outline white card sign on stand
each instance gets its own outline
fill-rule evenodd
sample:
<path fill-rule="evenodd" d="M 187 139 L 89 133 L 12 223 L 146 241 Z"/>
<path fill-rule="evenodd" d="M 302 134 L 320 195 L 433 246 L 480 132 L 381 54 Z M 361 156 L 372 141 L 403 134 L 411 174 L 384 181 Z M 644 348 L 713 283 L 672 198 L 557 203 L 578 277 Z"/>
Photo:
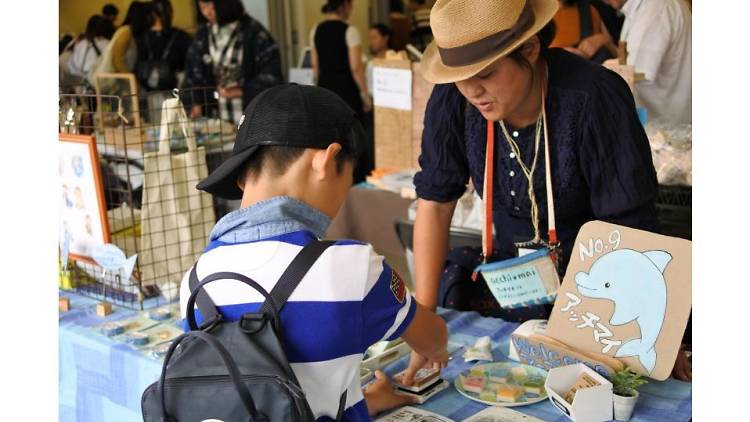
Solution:
<path fill-rule="evenodd" d="M 381 67 L 375 66 L 373 72 L 373 94 L 375 106 L 408 111 L 412 109 L 412 70 Z"/>

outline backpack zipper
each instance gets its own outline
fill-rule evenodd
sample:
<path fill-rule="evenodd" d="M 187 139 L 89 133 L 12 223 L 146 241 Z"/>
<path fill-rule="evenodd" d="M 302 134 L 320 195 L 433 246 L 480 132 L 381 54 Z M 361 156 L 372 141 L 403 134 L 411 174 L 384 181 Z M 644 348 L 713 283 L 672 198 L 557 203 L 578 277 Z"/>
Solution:
<path fill-rule="evenodd" d="M 300 416 L 304 414 L 300 401 L 305 400 L 305 395 L 299 386 L 287 379 L 276 376 L 241 375 L 239 380 L 246 381 L 256 381 L 255 383 L 272 381 L 281 387 L 287 395 L 291 397 L 295 407 L 294 420 L 299 420 Z M 232 382 L 231 376 L 226 375 L 217 375 L 213 376 L 206 376 L 167 378 L 165 387 L 170 387 L 171 385 L 190 384 L 206 381 L 227 382 Z"/>

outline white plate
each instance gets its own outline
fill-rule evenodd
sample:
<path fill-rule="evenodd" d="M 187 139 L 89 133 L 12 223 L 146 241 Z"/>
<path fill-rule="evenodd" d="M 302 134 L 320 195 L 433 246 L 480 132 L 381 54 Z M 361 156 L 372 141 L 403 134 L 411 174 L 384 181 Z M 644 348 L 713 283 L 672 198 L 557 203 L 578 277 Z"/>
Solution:
<path fill-rule="evenodd" d="M 532 404 L 546 400 L 548 397 L 543 385 L 541 388 L 543 393 L 537 397 L 530 397 L 525 395 L 517 402 L 492 401 L 488 401 L 480 399 L 478 394 L 464 390 L 461 376 L 457 376 L 454 382 L 454 385 L 457 391 L 464 396 L 472 400 L 492 406 L 509 407 L 514 407 Z M 516 367 L 523 367 L 530 376 L 536 376 L 546 380 L 547 372 L 539 368 L 523 364 L 511 362 L 495 362 L 491 363 L 478 365 L 461 373 L 460 375 L 469 376 L 472 369 L 481 369 L 486 372 L 491 371 L 510 372 L 511 368 Z M 522 387 L 522 385 L 511 380 L 507 384 L 517 385 Z"/>

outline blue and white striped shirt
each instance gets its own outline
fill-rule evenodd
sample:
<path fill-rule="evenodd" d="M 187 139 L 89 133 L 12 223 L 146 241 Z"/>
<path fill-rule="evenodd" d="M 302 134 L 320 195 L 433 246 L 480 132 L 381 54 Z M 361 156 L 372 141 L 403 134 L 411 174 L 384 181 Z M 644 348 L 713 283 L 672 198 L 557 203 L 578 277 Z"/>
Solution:
<path fill-rule="evenodd" d="M 378 340 L 398 338 L 412 321 L 417 303 L 406 293 L 402 280 L 369 245 L 352 241 L 338 241 L 325 251 L 303 279 L 281 312 L 287 357 L 306 395 L 317 420 L 329 420 L 336 415 L 341 394 L 347 389 L 346 420 L 358 421 L 370 419 L 360 386 L 359 367 L 366 349 Z M 198 263 L 197 272 L 199 279 L 220 271 L 238 272 L 252 278 L 269 292 L 304 245 L 322 236 L 330 222 L 326 216 L 305 204 L 288 197 L 276 197 L 228 214 L 218 222 L 211 235 L 211 241 Z M 235 320 L 245 313 L 258 310 L 263 300 L 260 294 L 242 283 L 230 280 L 219 280 L 207 286 L 206 290 L 224 317 Z M 181 290 L 181 309 L 185 309 L 189 293 L 188 272 L 183 279 Z"/>

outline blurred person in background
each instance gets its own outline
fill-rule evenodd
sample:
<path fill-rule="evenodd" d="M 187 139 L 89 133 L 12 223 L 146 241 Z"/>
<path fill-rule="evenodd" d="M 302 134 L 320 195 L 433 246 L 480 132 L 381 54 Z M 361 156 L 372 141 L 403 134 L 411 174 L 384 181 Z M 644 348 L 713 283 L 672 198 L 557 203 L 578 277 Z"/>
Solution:
<path fill-rule="evenodd" d="M 373 59 L 382 59 L 386 57 L 386 52 L 391 46 L 390 42 L 391 30 L 387 25 L 380 23 L 373 25 L 368 32 L 368 41 L 371 57 Z M 372 95 L 373 63 L 371 59 L 367 62 L 366 75 L 368 92 L 371 97 Z"/>
<path fill-rule="evenodd" d="M 207 21 L 200 26 L 187 53 L 185 80 L 182 87 L 186 89 L 208 87 L 214 87 L 219 96 L 219 114 L 222 119 L 238 124 L 244 109 L 254 97 L 265 89 L 283 82 L 280 54 L 278 45 L 268 30 L 246 13 L 240 0 L 199 0 L 200 15 Z M 186 104 L 192 104 L 192 117 L 198 117 L 204 113 L 203 106 L 195 102 L 205 102 L 204 97 L 198 98 L 198 93 L 193 93 L 188 97 L 183 98 Z M 212 98 L 212 94 L 204 93 L 208 98 Z"/>
<path fill-rule="evenodd" d="M 146 2 L 133 1 L 128 8 L 125 19 L 122 26 L 115 31 L 111 41 L 111 55 L 105 55 L 105 59 L 110 57 L 111 63 L 107 63 L 106 67 L 110 68 L 117 73 L 132 73 L 137 59 L 137 48 L 134 39 L 143 33 L 148 30 L 149 8 Z"/>
<path fill-rule="evenodd" d="M 691 40 L 692 28 L 692 16 L 688 3 L 684 0 L 605 0 L 610 6 L 621 11 L 626 16 L 620 39 L 627 42 L 627 64 L 634 66 L 635 72 L 644 73 L 645 79 L 635 84 L 635 103 L 647 109 L 649 117 L 675 124 L 692 123 L 692 44 Z"/>
<path fill-rule="evenodd" d="M 592 6 L 590 0 L 560 0 L 560 7 L 553 20 L 556 26 L 556 33 L 550 47 L 556 47 L 563 48 L 582 57 L 598 63 L 617 56 L 617 49 L 608 32 L 607 28 L 603 23 L 598 11 Z"/>
<path fill-rule="evenodd" d="M 148 91 L 173 89 L 178 86 L 178 72 L 184 72 L 187 52 L 192 42 L 191 38 L 185 31 L 172 26 L 173 10 L 170 0 L 155 0 L 149 3 L 150 12 L 148 18 L 150 28 L 136 37 L 137 57 L 135 68 L 139 84 Z"/>
<path fill-rule="evenodd" d="M 97 61 L 102 55 L 110 41 L 108 40 L 112 37 L 113 27 L 111 22 L 98 15 L 92 15 L 87 23 L 86 30 L 72 45 L 70 58 L 67 61 L 67 70 L 68 74 L 80 83 L 85 81 L 85 80 Z"/>
<path fill-rule="evenodd" d="M 361 39 L 360 34 L 356 27 L 347 23 L 353 8 L 353 0 L 329 0 L 322 6 L 321 11 L 324 15 L 324 20 L 313 27 L 310 34 L 311 56 L 314 77 L 318 86 L 331 90 L 344 100 L 356 113 L 359 120 L 366 126 L 366 114 L 372 110 L 372 102 L 368 93 L 365 75 L 365 65 L 362 60 Z M 372 169 L 372 149 L 368 145 L 368 150 L 360 159 L 355 167 L 354 178 L 354 184 L 362 182 Z"/>
<path fill-rule="evenodd" d="M 114 5 L 109 3 L 102 7 L 102 17 L 110 22 L 114 25 L 116 21 L 117 17 L 119 13 L 119 9 Z"/>

